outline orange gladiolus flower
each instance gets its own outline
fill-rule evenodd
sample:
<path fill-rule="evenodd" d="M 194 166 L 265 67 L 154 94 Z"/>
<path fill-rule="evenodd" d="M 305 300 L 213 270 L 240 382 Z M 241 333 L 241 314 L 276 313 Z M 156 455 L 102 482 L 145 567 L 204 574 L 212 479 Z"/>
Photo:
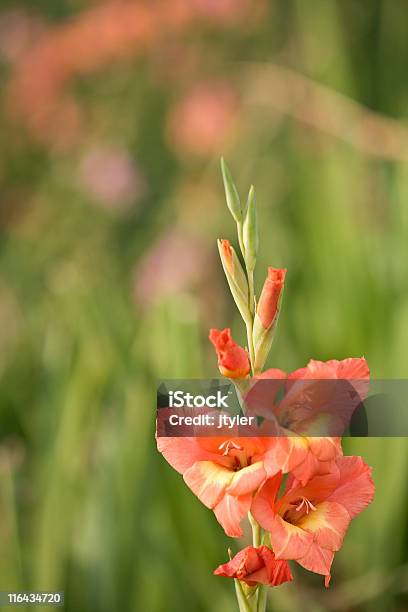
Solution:
<path fill-rule="evenodd" d="M 265 425 L 271 423 L 275 432 L 275 444 L 271 446 L 268 458 L 270 471 L 276 473 L 280 471 L 286 473 L 290 472 L 305 485 L 314 474 L 324 474 L 336 469 L 336 459 L 342 455 L 341 438 L 337 435 L 322 435 L 313 430 L 323 420 L 328 430 L 337 428 L 341 432 L 349 422 L 353 411 L 366 394 L 369 380 L 369 369 L 365 358 L 349 358 L 341 361 L 333 360 L 326 362 L 311 360 L 306 367 L 297 370 L 288 375 L 284 371 L 276 369 L 268 370 L 254 378 L 245 398 L 247 413 L 262 416 L 265 420 Z M 286 385 L 286 394 L 279 402 L 275 399 L 281 385 Z M 351 397 L 350 392 L 355 393 L 355 397 Z"/>
<path fill-rule="evenodd" d="M 278 311 L 279 300 L 283 287 L 286 273 L 286 269 L 276 269 L 272 267 L 268 267 L 268 275 L 265 281 L 261 294 L 257 308 L 257 314 L 265 329 L 269 329 L 275 319 Z"/>
<path fill-rule="evenodd" d="M 232 537 L 240 537 L 242 533 L 240 522 L 250 509 L 254 493 L 265 480 L 277 472 L 270 470 L 268 460 L 271 450 L 276 442 L 275 438 L 251 437 L 236 438 L 208 437 L 157 437 L 157 447 L 172 467 L 182 474 L 185 482 L 205 506 L 213 510 L 217 519 L 224 529 L 225 533 Z"/>
<path fill-rule="evenodd" d="M 284 560 L 277 560 L 272 550 L 266 546 L 261 546 L 257 548 L 248 546 L 239 552 L 227 563 L 221 565 L 213 572 L 216 575 L 238 579 L 245 582 L 249 586 L 254 586 L 257 584 L 263 584 L 271 586 L 278 586 L 282 583 L 292 581 L 293 579 L 288 563 Z"/>
<path fill-rule="evenodd" d="M 217 355 L 219 368 L 222 375 L 231 379 L 244 378 L 250 373 L 250 363 L 248 355 L 245 349 L 238 345 L 232 338 L 230 328 L 222 330 L 212 329 L 210 331 L 209 338 L 215 348 Z"/>
<path fill-rule="evenodd" d="M 337 457 L 336 469 L 327 474 L 314 476 L 304 485 L 290 474 L 284 492 L 279 498 L 278 494 L 282 481 L 282 474 L 278 474 L 264 483 L 255 497 L 252 505 L 251 512 L 260 525 L 270 533 L 271 543 L 277 559 L 293 559 L 310 571 L 324 575 L 326 587 L 330 580 L 330 570 L 335 551 L 339 550 L 350 522 L 356 516 L 372 501 L 375 487 L 371 478 L 371 470 L 359 456 Z"/>

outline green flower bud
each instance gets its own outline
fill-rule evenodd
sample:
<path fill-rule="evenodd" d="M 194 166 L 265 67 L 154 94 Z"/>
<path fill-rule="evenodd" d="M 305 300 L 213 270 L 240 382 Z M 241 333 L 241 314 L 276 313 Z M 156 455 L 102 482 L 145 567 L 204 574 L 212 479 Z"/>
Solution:
<path fill-rule="evenodd" d="M 236 304 L 245 322 L 250 321 L 251 317 L 248 306 L 248 285 L 246 276 L 234 249 L 230 244 L 228 240 L 218 240 L 217 242 L 221 260 L 226 277 L 232 294 Z"/>
<path fill-rule="evenodd" d="M 255 193 L 252 185 L 251 187 L 248 196 L 246 213 L 243 225 L 243 240 L 245 252 L 245 258 L 247 269 L 251 272 L 254 270 L 256 262 L 258 247 L 258 234 L 257 219 Z"/>
<path fill-rule="evenodd" d="M 230 172 L 223 158 L 221 158 L 221 168 L 227 204 L 227 205 L 233 217 L 237 224 L 242 223 L 242 213 L 240 199 L 235 185 Z"/>

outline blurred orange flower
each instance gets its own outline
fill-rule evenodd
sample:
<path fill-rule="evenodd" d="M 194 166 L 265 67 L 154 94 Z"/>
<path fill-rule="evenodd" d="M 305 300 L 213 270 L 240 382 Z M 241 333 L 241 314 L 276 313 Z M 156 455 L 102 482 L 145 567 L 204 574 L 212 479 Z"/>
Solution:
<path fill-rule="evenodd" d="M 79 13 L 77 17 L 49 29 L 20 55 L 8 86 L 9 111 L 18 119 L 23 118 L 27 126 L 35 137 L 44 142 L 66 147 L 80 140 L 86 132 L 78 103 L 68 90 L 70 82 L 77 76 L 89 74 L 110 62 L 140 54 L 170 36 L 176 36 L 194 23 L 209 22 L 214 27 L 224 27 L 225 23 L 254 14 L 250 3 L 246 0 L 235 3 L 225 0 L 216 3 L 212 0 L 173 0 L 167 3 L 163 0 L 152 3 L 130 2 L 126 0 L 107 0 Z M 193 142 L 192 149 L 197 150 L 196 137 L 203 140 L 202 148 L 206 151 L 212 150 L 225 132 L 224 124 L 234 106 L 232 93 L 225 87 L 218 87 L 215 92 L 211 89 L 205 89 L 187 105 L 188 125 L 186 132 L 189 136 L 181 136 L 181 142 Z M 204 102 L 203 112 L 206 118 L 201 126 L 202 117 L 197 119 L 197 99 Z"/>

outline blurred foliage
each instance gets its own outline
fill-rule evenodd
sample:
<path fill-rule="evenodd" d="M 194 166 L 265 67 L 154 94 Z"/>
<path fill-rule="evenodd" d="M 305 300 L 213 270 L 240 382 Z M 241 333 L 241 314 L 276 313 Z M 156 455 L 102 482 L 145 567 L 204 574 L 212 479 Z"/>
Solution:
<path fill-rule="evenodd" d="M 406 69 L 408 54 L 405 1 L 273 0 L 254 4 L 244 0 L 202 0 L 144 3 L 131 0 L 9 2 L 0 8 L 1 139 L 0 144 L 1 246 L 0 299 L 0 590 L 64 589 L 66 610 L 229 611 L 236 609 L 230 582 L 213 576 L 212 569 L 227 559 L 228 541 L 212 514 L 201 505 L 154 448 L 154 396 L 156 378 L 214 376 L 217 368 L 206 338 L 208 327 L 232 326 L 238 339 L 245 341 L 216 257 L 216 237 L 235 239 L 223 198 L 218 159 L 225 154 L 243 192 L 251 182 L 256 185 L 262 236 L 257 281 L 258 291 L 268 264 L 289 268 L 284 303 L 270 365 L 291 370 L 310 360 L 366 355 L 374 378 L 407 376 L 408 143 Z M 321 578 L 296 569 L 296 582 L 273 591 L 270 610 L 404 610 L 407 602 L 407 442 L 403 439 L 348 440 L 346 451 L 363 455 L 373 467 L 377 491 L 375 502 L 353 525 L 334 563 L 333 587 L 325 591 Z"/>

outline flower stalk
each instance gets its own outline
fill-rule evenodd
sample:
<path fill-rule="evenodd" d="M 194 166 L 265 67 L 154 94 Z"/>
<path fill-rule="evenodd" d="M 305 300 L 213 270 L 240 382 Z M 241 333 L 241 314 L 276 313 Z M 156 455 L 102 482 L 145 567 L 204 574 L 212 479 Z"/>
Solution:
<path fill-rule="evenodd" d="M 234 250 L 226 239 L 217 242 L 224 270 L 232 295 L 244 321 L 246 328 L 251 374 L 256 376 L 261 370 L 272 342 L 272 337 L 276 323 L 278 310 L 276 304 L 271 304 L 274 311 L 271 316 L 272 323 L 265 334 L 265 327 L 257 320 L 255 291 L 254 286 L 254 274 L 259 244 L 255 191 L 252 185 L 249 190 L 246 207 L 242 208 L 238 192 L 228 167 L 222 158 L 221 166 L 227 205 L 236 223 L 239 246 L 245 266 L 245 272 L 241 266 Z M 256 590 L 245 588 L 239 580 L 235 579 L 236 593 L 240 611 L 264 612 L 266 604 L 266 585 L 257 585 Z M 249 511 L 248 517 L 252 530 L 253 548 L 261 546 L 263 538 L 263 530 Z M 258 324 L 257 342 L 255 342 L 254 331 Z M 264 313 L 268 305 L 261 311 Z M 233 380 L 237 386 L 237 379 Z"/>
<path fill-rule="evenodd" d="M 234 557 L 229 550 L 229 561 L 216 567 L 213 574 L 234 579 L 236 596 L 240 612 L 266 612 L 268 587 L 276 587 L 293 579 L 288 560 L 292 560 L 308 570 L 324 576 L 325 587 L 329 585 L 334 554 L 340 548 L 349 524 L 373 499 L 374 489 L 370 469 L 360 457 L 344 456 L 340 438 L 335 434 L 314 436 L 310 433 L 287 435 L 288 422 L 290 431 L 304 431 L 302 411 L 291 411 L 291 404 L 282 404 L 288 397 L 275 401 L 282 381 L 341 379 L 360 381 L 369 381 L 369 370 L 365 358 L 353 358 L 324 362 L 312 360 L 306 366 L 289 374 L 276 368 L 263 371 L 276 331 L 285 280 L 286 270 L 270 267 L 258 301 L 255 294 L 254 276 L 258 250 L 258 236 L 255 193 L 251 186 L 245 206 L 241 202 L 230 172 L 222 159 L 221 166 L 227 204 L 236 224 L 241 257 L 227 240 L 218 240 L 221 261 L 231 293 L 246 326 L 247 349 L 236 343 L 229 328 L 210 330 L 209 338 L 215 348 L 220 373 L 235 384 L 242 409 L 250 414 L 253 401 L 260 412 L 255 413 L 282 432 L 270 436 L 240 437 L 240 429 L 221 442 L 219 437 L 193 438 L 158 436 L 158 448 L 173 467 L 183 475 L 184 482 L 214 514 L 228 536 L 238 538 L 243 536 L 241 522 L 247 516 L 252 529 L 252 545 L 242 549 Z M 271 381 L 271 396 L 261 395 L 256 387 L 266 379 Z M 320 415 L 308 412 L 308 428 Z M 282 422 L 282 406 L 285 417 Z"/>
<path fill-rule="evenodd" d="M 260 526 L 254 518 L 251 513 L 250 511 L 248 514 L 248 518 L 251 525 L 252 531 L 253 546 L 256 548 L 260 546 L 261 545 L 262 535 L 262 530 Z"/>
<path fill-rule="evenodd" d="M 243 587 L 240 581 L 240 580 L 235 578 L 234 580 L 235 586 L 236 595 L 239 608 L 239 612 L 253 612 L 253 610 L 249 603 L 245 594 L 244 595 Z"/>

